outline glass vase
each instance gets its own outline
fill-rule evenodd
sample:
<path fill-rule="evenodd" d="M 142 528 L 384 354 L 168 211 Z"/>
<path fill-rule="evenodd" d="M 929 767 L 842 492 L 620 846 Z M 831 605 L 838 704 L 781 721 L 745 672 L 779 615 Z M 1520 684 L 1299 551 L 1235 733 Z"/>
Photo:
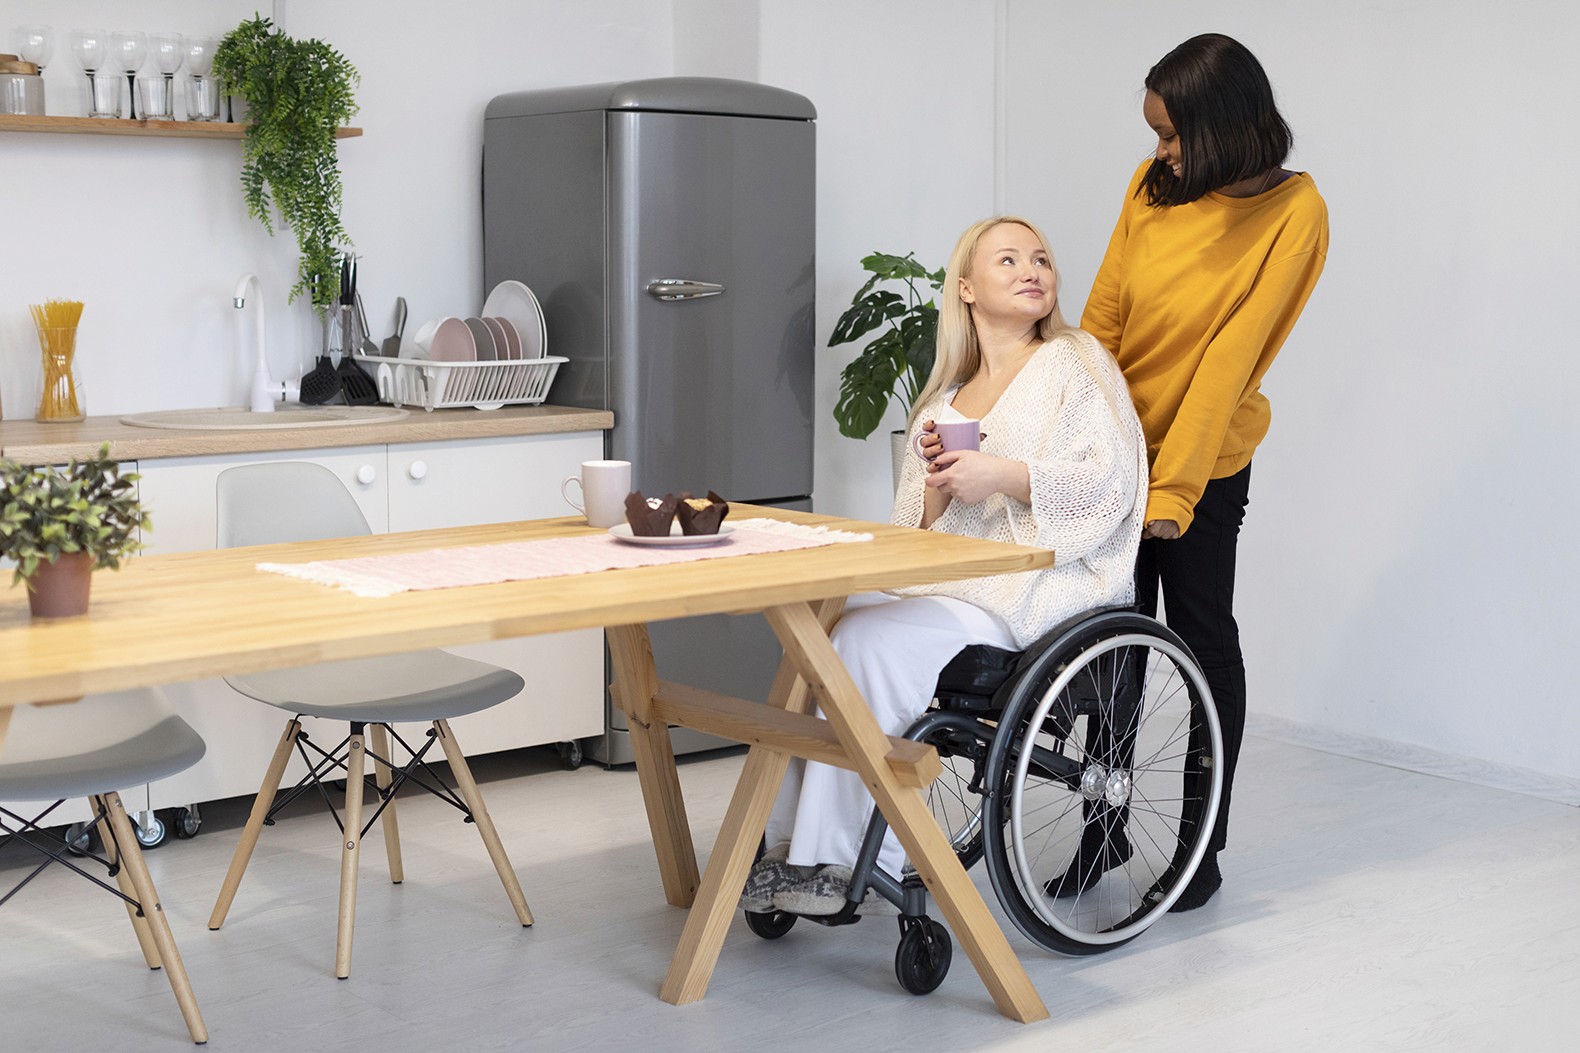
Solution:
<path fill-rule="evenodd" d="M 43 387 L 36 419 L 42 422 L 71 422 L 84 420 L 83 399 L 74 361 L 76 328 L 52 328 L 40 327 L 38 331 L 42 355 Z"/>

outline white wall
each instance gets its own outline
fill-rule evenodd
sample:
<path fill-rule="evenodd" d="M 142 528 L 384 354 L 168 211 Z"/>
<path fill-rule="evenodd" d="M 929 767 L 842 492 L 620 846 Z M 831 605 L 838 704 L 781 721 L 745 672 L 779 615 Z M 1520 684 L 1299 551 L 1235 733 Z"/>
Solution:
<path fill-rule="evenodd" d="M 904 425 L 904 413 L 894 408 L 873 439 L 860 443 L 840 436 L 832 416 L 841 370 L 858 352 L 858 345 L 824 346 L 837 319 L 869 274 L 860 268 L 861 258 L 875 251 L 902 254 L 913 250 L 930 269 L 943 266 L 961 229 L 992 211 L 994 6 L 992 0 L 920 0 L 853 3 L 848 0 L 765 0 L 760 4 L 762 81 L 807 95 L 818 107 L 817 333 L 818 337 L 816 495 L 819 510 L 886 522 L 892 502 L 892 475 L 887 430 Z"/>
<path fill-rule="evenodd" d="M 1570 595 L 1580 576 L 1580 560 L 1564 535 L 1577 517 L 1571 396 L 1580 379 L 1566 307 L 1580 273 L 1580 206 L 1569 185 L 1580 151 L 1568 126 L 1567 42 L 1580 33 L 1580 11 L 1571 4 L 1337 0 L 1318 9 L 1227 0 L 1181 5 L 1154 0 L 1101 5 L 1010 0 L 1009 207 L 1046 219 L 1067 277 L 1066 308 L 1077 314 L 1117 214 L 1126 178 L 1153 143 L 1139 113 L 1141 81 L 1150 65 L 1189 35 L 1222 30 L 1247 43 L 1267 67 L 1298 144 L 1291 166 L 1311 170 L 1330 207 L 1332 239 L 1326 274 L 1264 386 L 1275 411 L 1271 434 L 1256 456 L 1237 592 L 1254 712 L 1580 781 L 1580 722 L 1568 674 L 1578 619 Z"/>

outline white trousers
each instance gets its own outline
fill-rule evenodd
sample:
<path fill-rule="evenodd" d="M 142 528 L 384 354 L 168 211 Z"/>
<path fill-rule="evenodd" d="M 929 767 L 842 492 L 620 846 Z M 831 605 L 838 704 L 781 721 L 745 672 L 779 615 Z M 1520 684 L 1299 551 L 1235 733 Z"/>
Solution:
<path fill-rule="evenodd" d="M 893 597 L 879 593 L 852 597 L 831 635 L 832 643 L 885 734 L 902 735 L 932 701 L 939 673 L 963 647 L 979 643 L 1009 649 L 1016 647 L 1012 633 L 1002 619 L 970 603 L 947 597 Z M 834 864 L 852 867 L 875 804 L 858 773 L 794 757 L 766 825 L 765 842 L 770 849 L 789 843 L 788 862 L 794 865 Z M 877 863 L 892 875 L 899 876 L 906 856 L 892 829 L 887 832 Z"/>

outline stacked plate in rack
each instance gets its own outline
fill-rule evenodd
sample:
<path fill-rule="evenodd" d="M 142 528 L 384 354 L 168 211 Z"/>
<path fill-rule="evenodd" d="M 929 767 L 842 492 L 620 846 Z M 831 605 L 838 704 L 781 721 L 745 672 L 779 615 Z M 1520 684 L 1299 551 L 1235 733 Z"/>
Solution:
<path fill-rule="evenodd" d="M 495 287 L 486 300 L 480 315 L 463 318 L 451 316 L 431 321 L 419 328 L 409 346 L 402 349 L 402 357 L 419 358 L 444 362 L 482 362 L 539 359 L 546 355 L 546 328 L 541 306 L 529 288 L 518 281 L 507 281 Z"/>

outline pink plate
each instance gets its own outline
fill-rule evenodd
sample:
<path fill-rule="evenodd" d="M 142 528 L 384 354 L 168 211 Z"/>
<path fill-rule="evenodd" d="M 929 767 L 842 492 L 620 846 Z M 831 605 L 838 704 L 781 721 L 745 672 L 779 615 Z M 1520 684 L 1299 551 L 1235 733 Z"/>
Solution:
<path fill-rule="evenodd" d="M 507 330 L 507 324 L 503 319 L 496 317 L 485 317 L 483 320 L 493 334 L 497 360 L 513 360 L 519 357 L 519 338 L 512 340 L 512 332 Z"/>
<path fill-rule="evenodd" d="M 433 336 L 429 351 L 429 358 L 434 361 L 476 361 L 477 355 L 475 342 L 470 330 L 462 319 L 454 317 L 446 317 L 439 324 Z"/>

